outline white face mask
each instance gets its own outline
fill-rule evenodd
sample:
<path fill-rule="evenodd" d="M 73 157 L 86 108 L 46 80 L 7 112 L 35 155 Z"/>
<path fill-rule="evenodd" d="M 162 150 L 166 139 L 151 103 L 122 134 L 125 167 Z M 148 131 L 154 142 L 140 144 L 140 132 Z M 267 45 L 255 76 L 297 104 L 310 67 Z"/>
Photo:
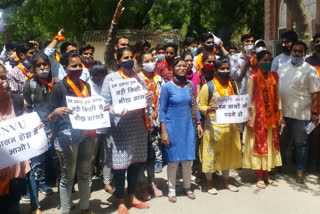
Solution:
<path fill-rule="evenodd" d="M 39 77 L 43 78 L 47 78 L 49 76 L 50 70 L 48 69 L 42 69 L 44 70 L 40 70 L 36 71 L 36 73 Z"/>
<path fill-rule="evenodd" d="M 165 54 L 159 54 L 161 55 L 157 55 L 157 62 L 160 62 L 164 61 L 165 57 Z"/>
<path fill-rule="evenodd" d="M 245 45 L 243 48 L 243 49 L 247 54 L 247 52 L 251 52 L 253 49 L 254 45 Z"/>
<path fill-rule="evenodd" d="M 256 48 L 256 53 L 258 53 L 264 50 L 266 50 L 266 48 L 264 47 L 260 47 Z"/>
<path fill-rule="evenodd" d="M 148 63 L 146 63 L 142 64 L 142 70 L 146 71 L 147 72 L 155 72 L 156 66 L 156 64 L 152 62 Z"/>

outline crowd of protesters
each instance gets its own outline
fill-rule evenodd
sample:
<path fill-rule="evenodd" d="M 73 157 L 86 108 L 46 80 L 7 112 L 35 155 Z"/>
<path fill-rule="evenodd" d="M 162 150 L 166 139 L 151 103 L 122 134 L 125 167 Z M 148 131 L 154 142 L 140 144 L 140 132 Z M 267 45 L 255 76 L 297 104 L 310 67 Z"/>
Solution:
<path fill-rule="evenodd" d="M 214 173 L 221 172 L 225 188 L 236 193 L 242 188 L 232 184 L 229 174 L 231 169 L 249 168 L 255 171 L 258 188 L 264 189 L 268 186 L 279 186 L 278 182 L 270 178 L 270 171 L 276 168 L 278 173 L 288 161 L 286 156 L 288 145 L 293 146 L 296 168 L 296 182 L 303 185 L 308 168 L 320 168 L 319 126 L 309 136 L 304 129 L 310 121 L 318 125 L 320 110 L 319 82 L 320 64 L 320 34 L 316 34 L 313 39 L 314 55 L 307 56 L 308 45 L 298 39 L 296 32 L 288 31 L 282 34 L 282 54 L 273 58 L 265 41 L 248 34 L 242 35 L 240 53 L 234 45 L 225 50 L 222 40 L 210 33 L 201 34 L 199 42 L 190 36 L 184 39 L 184 48 L 180 54 L 176 43 L 170 40 L 151 49 L 149 41 L 141 40 L 131 47 L 129 37 L 117 37 L 118 22 L 124 10 L 120 0 L 112 20 L 106 43 L 103 63 L 93 59 L 95 48 L 90 45 L 77 46 L 73 41 L 65 41 L 62 29 L 51 42 L 7 42 L 1 55 L 0 74 L 0 123 L 26 113 L 37 112 L 48 137 L 48 152 L 0 170 L 0 206 L 3 213 L 19 213 L 19 199 L 30 201 L 31 212 L 42 214 L 38 193 L 52 194 L 52 182 L 57 185 L 60 198 L 59 210 L 63 213 L 68 213 L 76 207 L 71 200 L 74 184 L 78 184 L 81 213 L 95 213 L 89 207 L 93 174 L 102 178 L 105 191 L 116 196 L 119 214 L 128 214 L 127 206 L 143 209 L 150 207 L 145 201 L 164 195 L 157 185 L 156 173 L 161 171 L 167 164 L 168 200 L 172 203 L 177 202 L 176 193 L 177 174 L 182 175 L 184 192 L 187 197 L 193 200 L 197 198 L 191 187 L 191 180 L 205 181 L 206 191 L 212 195 L 218 194 L 213 177 Z M 110 128 L 87 131 L 73 129 L 68 115 L 73 111 L 67 107 L 66 96 L 80 97 L 101 96 L 105 101 L 104 110 L 110 113 Z M 148 107 L 132 111 L 123 110 L 119 112 L 114 110 L 110 85 L 113 81 L 134 78 L 145 88 Z M 217 101 L 218 97 L 247 94 L 250 98 L 249 121 L 240 124 L 231 123 L 221 124 L 216 122 Z M 125 196 L 125 178 L 127 181 L 128 202 Z M 59 54 L 56 47 L 61 43 Z M 145 181 L 145 168 L 148 174 Z"/>

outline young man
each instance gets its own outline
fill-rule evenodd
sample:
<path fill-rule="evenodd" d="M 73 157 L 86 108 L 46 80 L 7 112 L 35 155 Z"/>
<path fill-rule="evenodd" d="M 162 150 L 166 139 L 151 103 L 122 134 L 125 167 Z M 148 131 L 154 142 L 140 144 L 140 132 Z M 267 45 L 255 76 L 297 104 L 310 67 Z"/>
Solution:
<path fill-rule="evenodd" d="M 281 65 L 285 64 L 289 62 L 290 62 L 290 53 L 292 45 L 292 44 L 298 40 L 298 36 L 296 32 L 292 31 L 287 31 L 281 35 L 282 41 L 282 51 L 283 53 L 274 58 L 272 63 L 271 70 L 272 71 L 277 72 Z"/>
<path fill-rule="evenodd" d="M 237 54 L 237 47 L 233 45 L 230 45 L 228 49 L 229 54 L 230 56 L 236 54 Z"/>
<path fill-rule="evenodd" d="M 214 40 L 213 34 L 209 33 L 205 33 L 201 35 L 201 42 L 203 46 L 203 50 L 201 53 L 194 57 L 193 65 L 193 69 L 192 69 L 194 73 L 197 72 L 201 72 L 201 70 L 203 66 L 202 61 L 202 57 L 205 52 L 212 52 L 214 55 L 216 51 L 215 49 Z"/>
<path fill-rule="evenodd" d="M 17 44 L 16 48 L 16 52 L 19 59 L 19 64 L 15 67 L 12 69 L 8 71 L 7 76 L 9 80 L 9 85 L 11 89 L 11 93 L 16 94 L 22 95 L 23 93 L 23 88 L 25 84 L 26 80 L 33 76 L 33 74 L 31 74 L 29 70 L 31 67 L 31 60 L 33 56 L 35 53 L 36 48 L 35 48 L 34 44 L 33 44 L 29 42 L 27 43 L 22 42 Z"/>
<path fill-rule="evenodd" d="M 119 2 L 115 11 L 110 27 L 108 34 L 107 41 L 105 45 L 105 50 L 104 57 L 105 63 L 107 67 L 108 73 L 110 73 L 118 71 L 119 67 L 117 63 L 116 56 L 116 50 L 119 49 L 126 47 L 127 49 L 129 46 L 129 40 L 127 37 L 123 36 L 116 38 L 118 27 L 119 20 L 125 8 L 122 5 L 122 0 L 119 0 Z"/>
<path fill-rule="evenodd" d="M 81 55 L 81 59 L 84 66 L 84 68 L 85 68 L 90 72 L 92 68 L 95 64 L 101 64 L 101 62 L 100 61 L 96 61 L 94 60 L 94 56 L 95 48 L 92 46 L 88 44 L 87 45 L 83 45 L 79 50 L 79 54 Z"/>
<path fill-rule="evenodd" d="M 197 46 L 197 41 L 192 37 L 186 37 L 184 41 L 184 51 L 190 51 L 193 56 L 196 56 L 197 54 L 198 49 Z"/>
<path fill-rule="evenodd" d="M 255 43 L 255 48 L 254 46 L 255 50 L 255 54 L 259 53 L 260 51 L 267 50 L 267 47 L 265 41 L 261 39 L 258 39 Z"/>
<path fill-rule="evenodd" d="M 313 170 L 314 169 L 319 169 L 320 165 L 320 151 L 319 138 L 320 128 L 318 125 L 317 128 L 309 135 L 310 139 L 309 146 L 309 169 Z M 315 52 L 312 56 L 308 57 L 305 61 L 311 65 L 314 66 L 320 76 L 320 33 L 318 33 L 314 35 L 313 40 L 313 45 Z M 320 96 L 318 96 L 318 114 L 320 114 Z"/>
<path fill-rule="evenodd" d="M 241 37 L 242 52 L 239 53 L 232 56 L 231 56 L 230 60 L 231 68 L 231 74 L 233 79 L 237 82 L 239 89 L 239 93 L 242 94 L 246 94 L 247 92 L 247 83 L 249 75 L 251 75 L 252 71 L 252 66 L 255 62 L 255 57 L 253 53 L 254 41 L 254 36 L 250 34 L 246 34 Z"/>
<path fill-rule="evenodd" d="M 165 58 L 165 54 L 166 46 L 163 44 L 159 44 L 156 46 L 156 50 L 155 61 L 158 62 L 162 62 Z"/>
<path fill-rule="evenodd" d="M 57 34 L 50 44 L 44 49 L 44 53 L 49 57 L 51 66 L 52 73 L 56 82 L 58 82 L 62 80 L 67 74 L 65 70 L 62 65 L 58 62 L 55 54 L 56 52 L 56 46 L 61 42 L 64 40 L 63 32 L 64 32 L 62 28 Z M 77 52 L 77 44 L 71 41 L 67 41 L 62 44 L 60 48 L 61 58 L 65 57 L 68 53 L 73 52 Z M 90 77 L 90 75 L 87 69 L 85 67 L 80 78 L 82 81 L 87 82 Z"/>
<path fill-rule="evenodd" d="M 156 73 L 162 77 L 165 81 L 166 82 L 171 81 L 172 79 L 173 72 L 172 68 L 172 64 L 174 59 L 177 55 L 178 49 L 178 45 L 175 43 L 168 43 L 167 45 L 166 43 L 165 57 L 164 61 L 160 62 L 157 63 L 156 68 Z"/>
<path fill-rule="evenodd" d="M 296 183 L 304 183 L 304 173 L 306 170 L 308 155 L 308 144 L 307 139 L 308 137 L 305 128 L 311 119 L 313 123 L 317 124 L 319 120 L 317 109 L 318 105 L 319 81 L 319 75 L 314 67 L 304 61 L 305 47 L 305 43 L 301 41 L 297 41 L 292 45 L 290 58 L 290 62 L 283 65 L 278 69 L 279 79 L 279 91 L 281 99 L 283 116 L 286 125 L 280 138 L 280 149 L 283 162 L 286 162 L 286 152 L 287 146 L 293 139 L 296 149 L 296 166 L 297 172 Z"/>

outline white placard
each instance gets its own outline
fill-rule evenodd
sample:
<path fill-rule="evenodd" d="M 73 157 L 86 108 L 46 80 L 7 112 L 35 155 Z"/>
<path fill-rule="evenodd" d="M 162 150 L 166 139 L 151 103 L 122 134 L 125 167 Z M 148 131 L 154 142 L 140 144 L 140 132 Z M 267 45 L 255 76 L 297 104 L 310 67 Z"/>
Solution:
<path fill-rule="evenodd" d="M 67 106 L 69 108 L 73 111 L 69 116 L 73 129 L 88 130 L 93 130 L 103 128 L 110 127 L 110 121 L 109 112 L 103 110 L 105 105 L 104 99 L 99 96 L 93 96 L 85 98 L 81 98 L 70 96 L 66 96 Z"/>
<path fill-rule="evenodd" d="M 218 106 L 218 110 L 216 110 L 216 120 L 217 124 L 239 123 L 242 123 L 248 121 L 249 115 L 249 102 L 250 98 L 247 94 L 245 95 L 234 95 L 230 96 L 218 97 L 216 100 L 216 105 Z"/>
<path fill-rule="evenodd" d="M 33 112 L 34 113 L 27 114 L 8 120 L 4 121 L 0 123 L 0 169 L 4 168 L 29 159 L 33 157 L 37 156 L 47 151 L 48 147 L 47 137 L 44 128 L 38 130 L 41 121 L 37 113 Z"/>
<path fill-rule="evenodd" d="M 129 111 L 130 111 L 147 107 L 147 103 L 146 96 L 147 90 L 134 78 L 128 78 L 130 79 L 125 79 L 118 81 L 114 81 L 110 83 L 110 87 L 112 98 L 112 103 L 115 113 L 119 113 L 125 109 Z"/>

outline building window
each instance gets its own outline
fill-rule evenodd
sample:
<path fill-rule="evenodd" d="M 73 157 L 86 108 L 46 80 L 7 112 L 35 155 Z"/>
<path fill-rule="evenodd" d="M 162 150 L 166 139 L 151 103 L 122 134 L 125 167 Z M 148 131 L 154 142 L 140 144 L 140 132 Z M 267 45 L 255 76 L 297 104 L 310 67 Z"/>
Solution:
<path fill-rule="evenodd" d="M 282 29 L 286 29 L 287 27 L 287 7 L 283 0 L 282 1 L 280 5 L 279 16 L 279 30 Z"/>
<path fill-rule="evenodd" d="M 309 12 L 312 19 L 312 20 L 316 19 L 316 0 L 303 0 L 305 6 Z"/>

